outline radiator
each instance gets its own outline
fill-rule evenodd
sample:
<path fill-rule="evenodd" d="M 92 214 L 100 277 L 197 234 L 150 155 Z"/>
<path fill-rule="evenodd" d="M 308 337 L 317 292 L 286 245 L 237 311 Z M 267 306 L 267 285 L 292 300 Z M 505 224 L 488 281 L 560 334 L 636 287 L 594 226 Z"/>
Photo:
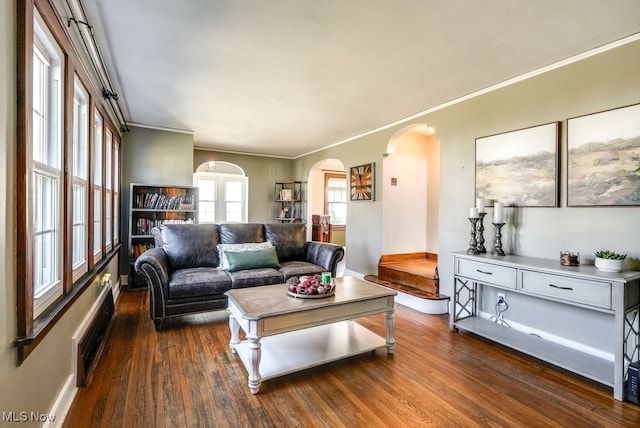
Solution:
<path fill-rule="evenodd" d="M 88 315 L 88 321 L 79 329 L 80 333 L 75 335 L 74 341 L 76 344 L 75 355 L 76 353 L 76 385 L 79 387 L 87 387 L 93 367 L 101 351 L 115 313 L 115 307 L 111 287 L 105 287 L 104 291 Z"/>

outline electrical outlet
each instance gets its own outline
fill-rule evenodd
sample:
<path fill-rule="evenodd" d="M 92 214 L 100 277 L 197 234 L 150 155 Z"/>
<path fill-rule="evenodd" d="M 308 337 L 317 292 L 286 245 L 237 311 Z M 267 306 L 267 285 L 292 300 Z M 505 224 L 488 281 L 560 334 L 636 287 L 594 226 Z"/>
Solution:
<path fill-rule="evenodd" d="M 497 293 L 497 304 L 501 304 L 505 302 L 506 302 L 505 294 L 503 293 Z"/>

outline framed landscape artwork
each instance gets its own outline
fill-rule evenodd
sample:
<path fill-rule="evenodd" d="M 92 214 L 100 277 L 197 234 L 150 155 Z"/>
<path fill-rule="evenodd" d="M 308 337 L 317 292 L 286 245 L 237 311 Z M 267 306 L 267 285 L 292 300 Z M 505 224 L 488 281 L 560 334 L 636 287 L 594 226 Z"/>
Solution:
<path fill-rule="evenodd" d="M 477 198 L 499 201 L 506 205 L 526 207 L 556 207 L 558 203 L 558 165 L 559 121 L 551 123 L 476 139 L 475 189 Z"/>
<path fill-rule="evenodd" d="M 567 120 L 567 206 L 640 206 L 640 104 L 629 106 L 573 118 Z"/>

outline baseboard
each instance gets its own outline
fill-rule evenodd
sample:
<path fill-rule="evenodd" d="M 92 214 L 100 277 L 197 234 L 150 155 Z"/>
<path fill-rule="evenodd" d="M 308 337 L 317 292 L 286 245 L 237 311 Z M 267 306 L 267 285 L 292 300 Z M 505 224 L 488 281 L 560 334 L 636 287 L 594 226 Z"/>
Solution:
<path fill-rule="evenodd" d="M 424 299 L 405 293 L 401 291 L 397 291 L 397 294 L 395 298 L 396 303 L 426 314 L 447 314 L 449 310 L 449 298 L 436 300 Z"/>
<path fill-rule="evenodd" d="M 72 404 L 78 389 L 75 385 L 75 374 L 71 373 L 68 377 L 49 412 L 47 420 L 41 425 L 45 428 L 55 428 L 62 427 L 67 414 Z"/>

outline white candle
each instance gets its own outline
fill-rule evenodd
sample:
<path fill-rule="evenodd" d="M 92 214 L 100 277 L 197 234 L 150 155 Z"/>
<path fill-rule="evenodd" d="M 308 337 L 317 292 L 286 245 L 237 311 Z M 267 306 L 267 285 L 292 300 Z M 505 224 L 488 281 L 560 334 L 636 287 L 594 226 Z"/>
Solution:
<path fill-rule="evenodd" d="M 504 207 L 502 203 L 498 202 L 495 202 L 494 207 L 494 223 L 503 223 L 504 214 L 503 211 Z"/>
<path fill-rule="evenodd" d="M 487 212 L 485 210 L 485 200 L 481 198 L 478 198 L 476 201 L 476 207 L 478 208 L 478 212 L 481 213 Z"/>
<path fill-rule="evenodd" d="M 478 212 L 478 208 L 474 207 L 472 208 L 470 208 L 469 215 L 470 218 L 477 218 L 479 217 Z"/>

